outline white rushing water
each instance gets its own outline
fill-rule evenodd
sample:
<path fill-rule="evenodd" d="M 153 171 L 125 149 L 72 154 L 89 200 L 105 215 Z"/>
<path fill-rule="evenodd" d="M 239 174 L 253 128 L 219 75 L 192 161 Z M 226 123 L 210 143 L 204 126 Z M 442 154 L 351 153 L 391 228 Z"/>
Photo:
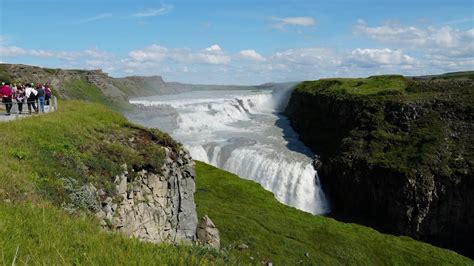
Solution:
<path fill-rule="evenodd" d="M 142 98 L 129 101 L 133 104 L 157 107 L 153 112 L 147 112 L 145 116 L 131 116 L 130 119 L 147 126 L 159 128 L 167 132 L 184 144 L 194 159 L 199 160 L 234 173 L 244 178 L 253 180 L 259 183 L 266 189 L 273 192 L 276 198 L 283 203 L 313 214 L 323 214 L 330 210 L 324 194 L 319 184 L 319 178 L 312 164 L 312 152 L 301 143 L 285 117 L 277 114 L 285 107 L 288 97 L 288 90 L 273 91 L 269 90 L 210 90 L 208 91 L 196 91 L 180 94 Z"/>

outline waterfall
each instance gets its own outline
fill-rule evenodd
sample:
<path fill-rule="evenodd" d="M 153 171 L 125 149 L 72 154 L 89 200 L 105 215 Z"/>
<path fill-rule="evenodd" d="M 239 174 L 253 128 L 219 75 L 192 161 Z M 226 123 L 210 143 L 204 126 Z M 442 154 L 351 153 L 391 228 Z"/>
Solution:
<path fill-rule="evenodd" d="M 300 142 L 285 117 L 278 114 L 286 105 L 289 95 L 289 90 L 234 90 L 195 91 L 181 94 L 131 100 L 130 103 L 148 106 L 168 106 L 173 108 L 177 114 L 174 118 L 173 124 L 169 133 L 183 143 L 194 159 L 202 161 L 236 174 L 243 178 L 254 180 L 273 193 L 278 200 L 283 203 L 313 214 L 321 214 L 329 212 L 329 206 L 320 185 L 318 175 L 312 164 L 312 152 Z M 147 126 L 154 126 L 161 128 L 159 124 Z"/>

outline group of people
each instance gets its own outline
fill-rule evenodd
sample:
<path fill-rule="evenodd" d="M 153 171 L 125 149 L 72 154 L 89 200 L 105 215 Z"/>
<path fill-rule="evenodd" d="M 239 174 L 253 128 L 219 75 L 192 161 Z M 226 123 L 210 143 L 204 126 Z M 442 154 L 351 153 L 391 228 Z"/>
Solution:
<path fill-rule="evenodd" d="M 40 110 L 43 114 L 45 110 L 45 105 L 48 106 L 50 105 L 50 100 L 52 96 L 52 92 L 49 84 L 37 84 L 36 87 L 34 83 L 22 84 L 17 84 L 15 83 L 11 84 L 2 82 L 2 85 L 0 89 L 0 97 L 2 98 L 2 102 L 5 106 L 6 110 L 6 115 L 11 115 L 11 110 L 15 102 L 18 107 L 18 113 L 21 114 L 23 113 L 23 104 L 27 104 L 29 114 L 31 114 L 32 110 L 37 114 Z"/>

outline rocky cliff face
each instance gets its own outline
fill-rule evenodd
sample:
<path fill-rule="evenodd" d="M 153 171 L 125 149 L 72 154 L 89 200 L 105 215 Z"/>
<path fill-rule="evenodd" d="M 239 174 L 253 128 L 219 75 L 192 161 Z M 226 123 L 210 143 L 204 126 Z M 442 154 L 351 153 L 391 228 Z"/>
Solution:
<path fill-rule="evenodd" d="M 423 81 L 411 82 L 405 94 L 395 95 L 371 95 L 331 94 L 323 92 L 310 93 L 296 89 L 291 98 L 286 113 L 303 141 L 321 156 L 322 166 L 320 172 L 321 182 L 331 202 L 334 217 L 345 221 L 361 223 L 394 234 L 406 235 L 458 251 L 469 256 L 474 257 L 474 201 L 473 150 L 474 114 L 473 110 L 474 88 L 472 80 L 446 81 Z"/>
<path fill-rule="evenodd" d="M 197 218 L 194 201 L 195 183 L 195 176 L 194 163 L 189 155 L 182 151 L 173 159 L 171 150 L 166 148 L 166 156 L 165 163 L 162 167 L 160 173 L 150 172 L 144 169 L 139 172 L 135 179 L 131 179 L 125 164 L 123 168 L 123 173 L 115 178 L 115 185 L 117 193 L 114 198 L 106 196 L 101 190 L 96 194 L 100 206 L 95 214 L 100 219 L 102 227 L 114 230 L 154 243 L 169 242 L 194 241 L 196 236 Z"/>
<path fill-rule="evenodd" d="M 194 200 L 195 184 L 195 165 L 189 154 L 182 150 L 176 151 L 164 146 L 165 155 L 163 164 L 160 169 L 141 169 L 136 172 L 130 167 L 125 164 L 121 166 L 122 173 L 114 177 L 112 187 L 108 189 L 97 187 L 90 183 L 77 187 L 75 181 L 70 179 L 66 180 L 66 190 L 69 194 L 70 202 L 62 207 L 72 212 L 82 209 L 86 209 L 93 213 L 99 220 L 102 228 L 120 232 L 139 239 L 155 243 L 166 242 L 170 243 L 191 242 L 196 241 L 197 217 Z"/>

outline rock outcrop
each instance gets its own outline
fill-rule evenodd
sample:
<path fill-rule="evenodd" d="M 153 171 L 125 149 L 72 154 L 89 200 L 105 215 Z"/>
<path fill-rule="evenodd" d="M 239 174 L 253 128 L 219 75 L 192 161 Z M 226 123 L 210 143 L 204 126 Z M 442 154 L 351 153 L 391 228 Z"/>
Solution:
<path fill-rule="evenodd" d="M 99 220 L 102 227 L 109 230 L 117 231 L 142 240 L 155 243 L 167 242 L 171 243 L 192 242 L 196 241 L 197 217 L 194 200 L 195 184 L 195 165 L 189 154 L 182 150 L 175 152 L 164 146 L 166 153 L 165 162 L 159 171 L 154 172 L 143 169 L 133 175 L 129 173 L 127 165 L 122 165 L 122 173 L 115 177 L 113 193 L 108 193 L 102 188 L 97 188 L 90 183 L 77 188 L 77 181 L 70 179 L 64 179 L 65 187 L 69 193 L 70 203 L 62 207 L 73 213 L 78 209 L 85 209 L 93 213 Z"/>
<path fill-rule="evenodd" d="M 474 258 L 474 183 L 473 166 L 474 114 L 473 110 L 474 84 L 472 80 L 453 80 L 449 81 L 419 81 L 410 83 L 406 95 L 370 95 L 332 94 L 323 92 L 310 93 L 296 88 L 285 111 L 302 141 L 320 156 L 320 176 L 323 187 L 331 202 L 333 217 L 344 221 L 361 223 L 388 233 L 406 235 L 457 251 Z"/>
<path fill-rule="evenodd" d="M 102 227 L 119 231 L 127 235 L 133 236 L 143 240 L 156 243 L 163 242 L 195 241 L 197 218 L 194 201 L 195 183 L 194 163 L 188 154 L 182 151 L 173 161 L 170 149 L 165 148 L 167 153 L 165 163 L 161 169 L 161 173 L 155 173 L 142 169 L 132 181 L 125 165 L 123 167 L 123 173 L 115 178 L 116 194 L 114 198 L 105 196 L 104 191 L 99 191 L 98 198 L 101 206 L 96 215 L 101 221 Z"/>
<path fill-rule="evenodd" d="M 215 225 L 210 218 L 206 215 L 201 219 L 201 220 L 198 225 L 197 232 L 197 239 L 200 244 L 211 247 L 217 249 L 221 248 L 220 247 L 220 238 L 219 231 Z"/>

